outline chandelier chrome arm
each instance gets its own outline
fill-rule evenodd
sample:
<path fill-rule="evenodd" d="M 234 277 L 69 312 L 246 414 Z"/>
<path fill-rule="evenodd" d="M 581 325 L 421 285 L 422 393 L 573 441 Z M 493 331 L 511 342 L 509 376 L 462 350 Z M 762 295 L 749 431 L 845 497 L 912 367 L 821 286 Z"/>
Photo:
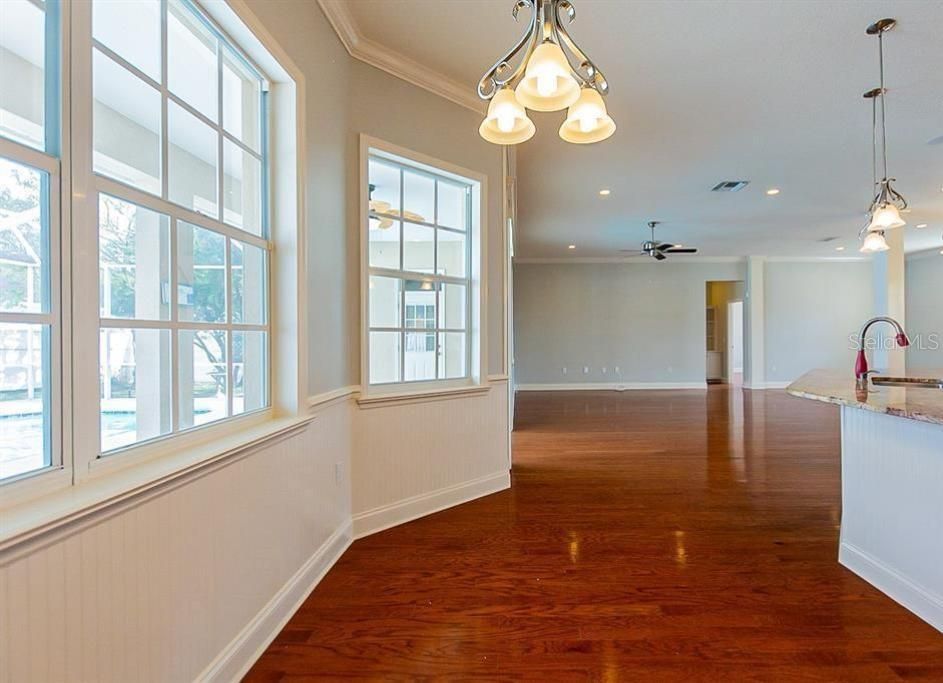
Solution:
<path fill-rule="evenodd" d="M 526 31 L 512 48 L 486 72 L 479 82 L 478 87 L 478 94 L 481 99 L 488 100 L 492 98 L 497 90 L 517 79 L 523 74 L 529 59 L 540 42 L 540 33 L 537 29 L 538 21 L 540 12 L 537 7 L 534 0 L 518 0 L 512 10 L 513 17 L 517 21 L 520 10 L 530 7 L 531 15 Z M 512 70 L 510 74 L 506 73 L 511 69 L 510 62 L 527 47 L 517 67 Z"/>
<path fill-rule="evenodd" d="M 542 42 L 549 40 L 561 47 L 571 70 L 581 84 L 594 89 L 602 95 L 608 94 L 609 88 L 608 83 L 601 71 L 586 55 L 569 35 L 561 18 L 566 17 L 566 23 L 571 23 L 576 17 L 575 8 L 570 0 L 518 0 L 511 11 L 516 21 L 522 9 L 530 8 L 531 12 L 527 30 L 514 46 L 484 74 L 478 85 L 478 94 L 481 99 L 490 100 L 500 88 L 511 85 L 523 75 L 531 55 Z M 512 70 L 511 63 L 520 55 L 519 63 Z"/>
<path fill-rule="evenodd" d="M 569 0 L 561 0 L 553 13 L 553 31 L 557 43 L 566 46 L 567 50 L 579 61 L 577 68 L 570 62 L 570 66 L 584 84 L 595 89 L 603 96 L 607 95 L 609 90 L 608 83 L 601 71 L 596 66 L 586 55 L 569 35 L 560 19 L 560 12 L 565 13 L 568 24 L 575 20 L 576 14 L 575 8 Z M 570 61 L 570 56 L 565 49 L 564 53 Z"/>

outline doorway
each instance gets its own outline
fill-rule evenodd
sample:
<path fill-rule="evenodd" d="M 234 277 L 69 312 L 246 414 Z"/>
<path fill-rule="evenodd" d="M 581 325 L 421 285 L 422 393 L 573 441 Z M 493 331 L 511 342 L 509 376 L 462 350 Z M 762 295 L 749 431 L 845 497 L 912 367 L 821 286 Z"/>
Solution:
<path fill-rule="evenodd" d="M 744 287 L 743 281 L 708 281 L 706 286 L 705 332 L 706 348 L 706 380 L 708 384 L 718 384 L 725 383 L 738 386 L 742 385 L 744 346 L 743 309 Z"/>

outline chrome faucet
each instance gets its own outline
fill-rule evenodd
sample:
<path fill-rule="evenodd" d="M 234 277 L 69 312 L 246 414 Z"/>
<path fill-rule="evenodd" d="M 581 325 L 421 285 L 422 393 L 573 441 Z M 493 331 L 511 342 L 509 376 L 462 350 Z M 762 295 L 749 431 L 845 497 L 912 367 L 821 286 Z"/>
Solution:
<path fill-rule="evenodd" d="M 896 330 L 896 343 L 903 348 L 910 346 L 910 341 L 903 328 L 899 322 L 892 318 L 884 316 L 880 316 L 871 319 L 864 324 L 859 335 L 859 348 L 856 360 L 855 369 L 855 374 L 858 387 L 867 389 L 868 375 L 874 372 L 869 369 L 865 348 L 865 339 L 869 330 L 875 323 L 884 322 L 893 326 Z"/>

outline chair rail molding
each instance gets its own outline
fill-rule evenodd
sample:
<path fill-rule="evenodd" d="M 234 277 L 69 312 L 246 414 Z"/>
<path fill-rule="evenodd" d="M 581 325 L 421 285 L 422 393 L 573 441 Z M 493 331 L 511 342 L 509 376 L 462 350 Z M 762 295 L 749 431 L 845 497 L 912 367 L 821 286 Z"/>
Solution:
<path fill-rule="evenodd" d="M 485 112 L 485 104 L 476 94 L 473 87 L 459 82 L 435 71 L 426 66 L 367 37 L 362 34 L 350 10 L 351 3 L 346 0 L 318 0 L 321 9 L 349 54 L 354 58 L 478 113 Z"/>

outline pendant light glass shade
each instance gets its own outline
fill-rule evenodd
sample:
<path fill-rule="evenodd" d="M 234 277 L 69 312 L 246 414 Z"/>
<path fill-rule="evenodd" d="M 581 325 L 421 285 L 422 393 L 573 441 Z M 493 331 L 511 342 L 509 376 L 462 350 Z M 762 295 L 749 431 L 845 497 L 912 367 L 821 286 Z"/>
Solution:
<path fill-rule="evenodd" d="M 572 75 L 570 66 L 561 48 L 556 43 L 545 41 L 537 47 L 528 61 L 524 76 L 516 88 L 517 99 L 523 106 L 537 111 L 548 112 L 561 110 L 573 104 L 579 98 L 580 86 Z"/>
<path fill-rule="evenodd" d="M 860 251 L 863 253 L 875 253 L 887 251 L 889 250 L 889 246 L 886 241 L 883 231 L 875 231 L 867 233 Z"/>
<path fill-rule="evenodd" d="M 518 101 L 513 90 L 509 88 L 503 88 L 494 95 L 489 105 L 487 116 L 481 124 L 479 130 L 480 136 L 489 142 L 507 145 L 517 144 L 527 141 L 535 134 L 535 125 L 528 117 L 525 109 Z"/>
<path fill-rule="evenodd" d="M 616 125 L 607 112 L 605 104 L 598 92 L 591 88 L 583 88 L 580 92 L 579 99 L 569 107 L 567 117 L 559 130 L 560 137 L 567 142 L 579 144 L 586 144 L 598 142 L 608 138 L 616 131 Z"/>
<path fill-rule="evenodd" d="M 868 227 L 868 231 L 879 231 L 897 228 L 905 226 L 906 222 L 902 219 L 898 208 L 894 204 L 888 203 L 883 203 L 876 206 L 872 214 L 872 219 Z"/>

